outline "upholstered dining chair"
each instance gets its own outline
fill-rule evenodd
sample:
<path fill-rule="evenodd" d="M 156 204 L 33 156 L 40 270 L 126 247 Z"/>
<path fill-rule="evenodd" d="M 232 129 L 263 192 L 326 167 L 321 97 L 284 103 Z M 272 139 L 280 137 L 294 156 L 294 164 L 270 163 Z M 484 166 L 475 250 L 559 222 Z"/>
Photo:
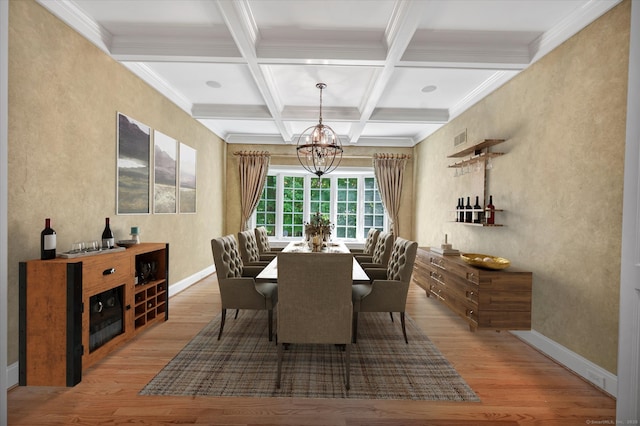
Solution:
<path fill-rule="evenodd" d="M 392 251 L 393 244 L 395 239 L 393 233 L 389 232 L 380 232 L 376 244 L 373 254 L 371 256 L 355 254 L 355 258 L 363 268 L 386 268 Z"/>
<path fill-rule="evenodd" d="M 216 272 L 219 285 L 222 309 L 218 340 L 220 340 L 225 323 L 227 309 L 235 309 L 268 310 L 268 318 L 269 341 L 272 341 L 273 329 L 273 312 L 278 300 L 277 284 L 268 282 L 256 282 L 254 277 L 260 269 L 255 267 L 245 267 L 237 248 L 237 244 L 233 235 L 228 235 L 223 237 L 212 239 L 211 244 Z"/>
<path fill-rule="evenodd" d="M 316 253 L 282 252 L 278 257 L 278 283 L 279 301 L 277 313 L 277 331 L 276 338 L 278 357 L 276 386 L 280 387 L 284 346 L 291 350 L 295 350 L 292 344 L 317 344 L 344 345 L 346 378 L 346 389 L 350 388 L 350 351 L 352 324 L 352 278 L 353 256 L 349 253 Z"/>
<path fill-rule="evenodd" d="M 277 255 L 278 252 L 282 251 L 282 248 L 272 248 L 269 241 L 268 236 L 268 230 L 263 226 L 254 228 L 254 232 L 259 252 L 260 255 Z"/>
<path fill-rule="evenodd" d="M 353 318 L 353 342 L 357 341 L 358 316 L 360 312 L 389 312 L 393 321 L 393 312 L 400 312 L 402 330 L 405 341 L 408 345 L 405 323 L 405 309 L 407 296 L 414 264 L 417 252 L 417 242 L 404 239 L 399 237 L 395 240 L 391 256 L 386 269 L 382 268 L 365 269 L 367 275 L 374 278 L 371 284 L 353 284 L 352 289 L 353 307 L 354 311 Z"/>
<path fill-rule="evenodd" d="M 261 266 L 264 267 L 268 265 L 270 261 L 275 258 L 275 254 L 271 255 L 260 255 L 258 248 L 257 241 L 253 230 L 249 230 L 237 233 L 239 250 L 242 260 L 245 265 Z"/>
<path fill-rule="evenodd" d="M 375 228 L 370 228 L 367 235 L 363 249 L 351 249 L 350 251 L 355 255 L 364 255 L 369 256 L 373 255 L 374 251 L 380 231 Z"/>

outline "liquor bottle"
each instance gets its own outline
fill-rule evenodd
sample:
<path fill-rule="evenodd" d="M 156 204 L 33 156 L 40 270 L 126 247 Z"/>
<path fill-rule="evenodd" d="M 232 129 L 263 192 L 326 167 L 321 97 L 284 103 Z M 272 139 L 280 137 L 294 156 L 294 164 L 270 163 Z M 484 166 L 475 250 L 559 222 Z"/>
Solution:
<path fill-rule="evenodd" d="M 481 223 L 482 215 L 482 208 L 479 204 L 479 196 L 476 196 L 475 200 L 475 204 L 473 207 L 475 215 L 476 213 L 476 218 L 474 219 L 474 223 Z"/>
<path fill-rule="evenodd" d="M 473 212 L 472 211 L 472 207 L 470 203 L 470 197 L 467 197 L 467 203 L 465 207 L 466 212 L 465 213 L 465 222 L 467 223 L 471 223 L 472 221 Z"/>
<path fill-rule="evenodd" d="M 102 234 L 102 243 L 103 249 L 106 249 L 114 247 L 115 243 L 115 241 L 113 233 L 110 228 L 110 220 L 109 218 L 105 218 L 105 226 L 104 230 Z"/>
<path fill-rule="evenodd" d="M 495 207 L 493 204 L 492 195 L 490 195 L 489 198 L 489 203 L 486 208 L 487 212 L 486 221 L 487 224 L 491 225 L 495 223 Z"/>
<path fill-rule="evenodd" d="M 51 227 L 51 222 L 50 218 L 45 218 L 45 227 L 41 233 L 41 259 L 43 260 L 54 259 L 56 256 L 56 232 Z"/>

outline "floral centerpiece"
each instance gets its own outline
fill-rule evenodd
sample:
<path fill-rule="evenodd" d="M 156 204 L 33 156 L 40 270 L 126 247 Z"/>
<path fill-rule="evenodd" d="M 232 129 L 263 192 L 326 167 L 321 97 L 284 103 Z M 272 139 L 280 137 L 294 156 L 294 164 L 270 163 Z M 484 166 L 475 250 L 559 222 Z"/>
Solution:
<path fill-rule="evenodd" d="M 305 234 L 308 239 L 311 239 L 313 236 L 318 235 L 322 238 L 326 238 L 330 235 L 332 230 L 334 226 L 327 217 L 323 216 L 318 212 L 312 215 L 309 222 L 305 222 Z"/>

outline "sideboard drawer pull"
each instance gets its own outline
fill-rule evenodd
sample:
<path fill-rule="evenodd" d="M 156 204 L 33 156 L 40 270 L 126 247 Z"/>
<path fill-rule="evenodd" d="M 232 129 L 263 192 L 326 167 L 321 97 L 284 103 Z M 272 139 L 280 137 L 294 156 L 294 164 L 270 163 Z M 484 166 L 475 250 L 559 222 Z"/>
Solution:
<path fill-rule="evenodd" d="M 116 271 L 116 269 L 114 268 L 110 268 L 103 271 L 103 275 L 110 275 L 115 273 Z"/>

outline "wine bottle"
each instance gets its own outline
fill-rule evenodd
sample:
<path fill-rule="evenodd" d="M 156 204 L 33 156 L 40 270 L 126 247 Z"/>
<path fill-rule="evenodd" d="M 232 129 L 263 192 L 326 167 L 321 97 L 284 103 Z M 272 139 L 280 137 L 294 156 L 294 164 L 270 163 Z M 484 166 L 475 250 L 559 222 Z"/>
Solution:
<path fill-rule="evenodd" d="M 45 218 L 45 227 L 41 233 L 41 259 L 43 260 L 54 259 L 56 256 L 56 232 L 51 227 L 51 222 L 50 218 Z"/>
<path fill-rule="evenodd" d="M 458 222 L 459 220 L 459 212 L 461 208 L 460 199 L 460 198 L 457 199 L 456 212 L 456 216 L 455 221 Z"/>
<path fill-rule="evenodd" d="M 472 221 L 473 212 L 472 211 L 472 207 L 470 203 L 470 197 L 467 197 L 467 203 L 465 207 L 466 212 L 465 213 L 465 222 L 467 223 L 471 223 Z"/>
<path fill-rule="evenodd" d="M 104 230 L 102 234 L 102 243 L 103 249 L 106 249 L 114 247 L 115 243 L 115 241 L 113 233 L 110 228 L 110 220 L 107 216 L 107 218 L 105 218 L 105 226 Z"/>
<path fill-rule="evenodd" d="M 482 213 L 482 208 L 479 204 L 479 196 L 476 196 L 475 200 L 475 204 L 473 207 L 475 215 L 476 213 L 476 218 L 474 219 L 474 223 L 481 223 Z"/>
<path fill-rule="evenodd" d="M 489 203 L 486 208 L 487 212 L 486 223 L 490 225 L 494 224 L 495 222 L 495 207 L 493 204 L 492 195 L 490 195 L 489 198 Z"/>
<path fill-rule="evenodd" d="M 464 207 L 464 197 L 461 197 L 459 200 L 459 215 L 458 222 L 464 222 L 465 218 Z"/>

